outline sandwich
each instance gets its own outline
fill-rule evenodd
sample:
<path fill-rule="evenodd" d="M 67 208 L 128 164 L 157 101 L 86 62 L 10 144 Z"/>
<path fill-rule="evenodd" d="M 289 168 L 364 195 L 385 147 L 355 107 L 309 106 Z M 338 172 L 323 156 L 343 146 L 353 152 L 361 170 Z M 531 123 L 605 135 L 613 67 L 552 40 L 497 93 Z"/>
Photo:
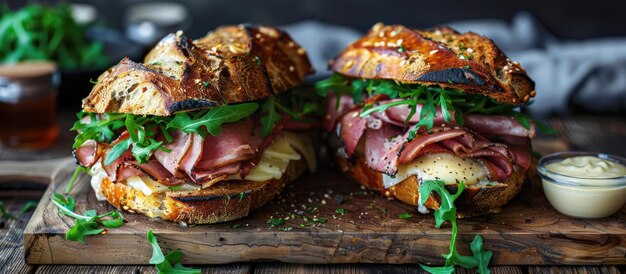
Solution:
<path fill-rule="evenodd" d="M 369 188 L 381 191 L 385 196 L 416 206 L 422 214 L 439 207 L 440 199 L 436 194 L 431 194 L 423 205 L 419 202 L 419 186 L 429 180 L 443 181 L 450 192 L 454 194 L 463 183 L 466 187 L 456 202 L 458 217 L 469 217 L 497 211 L 520 191 L 531 164 L 531 140 L 540 125 L 520 110 L 535 94 L 534 83 L 519 63 L 511 60 L 489 39 L 474 33 L 460 33 L 448 27 L 440 27 L 430 30 L 418 30 L 399 25 L 385 25 L 378 23 L 363 37 L 351 44 L 328 64 L 334 75 L 315 84 L 319 94 L 327 97 L 323 126 L 329 133 L 330 153 L 343 173 L 348 177 Z"/>
<path fill-rule="evenodd" d="M 73 129 L 78 132 L 74 145 L 74 155 L 81 170 L 88 170 L 96 197 L 126 211 L 185 224 L 201 224 L 222 222 L 244 217 L 267 202 L 307 169 L 314 171 L 316 164 L 315 153 L 310 136 L 310 118 L 316 105 L 311 99 L 315 92 L 297 92 L 293 90 L 313 71 L 305 50 L 293 41 L 288 34 L 274 27 L 222 26 L 197 40 L 191 40 L 180 31 L 165 37 L 146 55 L 143 64 L 124 59 L 101 75 L 83 104 Z"/>

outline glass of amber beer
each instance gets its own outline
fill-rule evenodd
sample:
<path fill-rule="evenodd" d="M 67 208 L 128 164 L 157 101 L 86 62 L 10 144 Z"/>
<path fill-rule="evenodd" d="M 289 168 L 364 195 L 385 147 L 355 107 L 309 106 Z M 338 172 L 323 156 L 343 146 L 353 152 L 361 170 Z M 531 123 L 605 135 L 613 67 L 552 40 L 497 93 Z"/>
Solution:
<path fill-rule="evenodd" d="M 0 66 L 0 142 L 4 147 L 15 148 L 44 149 L 52 145 L 57 138 L 59 131 L 56 119 L 56 103 L 58 79 L 56 64 L 49 62 L 24 62 Z"/>

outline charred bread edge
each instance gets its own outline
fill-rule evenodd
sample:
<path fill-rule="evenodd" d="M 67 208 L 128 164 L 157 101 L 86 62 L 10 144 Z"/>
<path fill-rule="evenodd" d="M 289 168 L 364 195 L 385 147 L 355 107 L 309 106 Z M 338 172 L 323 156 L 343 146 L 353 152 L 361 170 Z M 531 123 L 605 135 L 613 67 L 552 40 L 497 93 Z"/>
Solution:
<path fill-rule="evenodd" d="M 365 35 L 346 47 L 342 52 L 329 62 L 329 68 L 333 71 L 349 77 L 364 79 L 388 79 L 408 84 L 438 85 L 445 88 L 455 88 L 467 93 L 484 95 L 502 103 L 518 105 L 529 102 L 530 98 L 536 96 L 535 83 L 528 76 L 525 70 L 516 62 L 510 60 L 491 39 L 471 32 L 460 33 L 448 27 L 440 27 L 430 30 L 422 31 L 399 25 L 385 25 L 378 23 Z M 456 46 L 464 42 L 467 48 L 474 47 L 473 53 L 481 55 L 473 59 L 461 59 L 458 55 L 468 55 Z"/>

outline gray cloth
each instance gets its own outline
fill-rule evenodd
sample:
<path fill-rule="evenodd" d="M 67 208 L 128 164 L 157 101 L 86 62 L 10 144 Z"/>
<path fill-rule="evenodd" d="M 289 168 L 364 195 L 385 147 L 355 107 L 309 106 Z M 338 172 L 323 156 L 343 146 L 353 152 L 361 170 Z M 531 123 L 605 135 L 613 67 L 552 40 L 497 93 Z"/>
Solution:
<path fill-rule="evenodd" d="M 595 112 L 626 112 L 626 38 L 606 38 L 581 41 L 560 41 L 543 28 L 530 14 L 520 13 L 514 17 L 510 23 L 497 20 L 484 20 L 453 22 L 447 24 L 462 32 L 472 31 L 491 38 L 513 60 L 519 61 L 536 83 L 537 96 L 528 110 L 535 115 L 565 114 L 573 104 L 579 109 Z M 286 27 L 294 39 L 307 49 L 317 72 L 316 78 L 324 77 L 330 74 L 327 69 L 327 61 L 336 55 L 348 44 L 360 37 L 362 33 L 343 27 L 334 26 L 312 21 L 308 21 Z"/>

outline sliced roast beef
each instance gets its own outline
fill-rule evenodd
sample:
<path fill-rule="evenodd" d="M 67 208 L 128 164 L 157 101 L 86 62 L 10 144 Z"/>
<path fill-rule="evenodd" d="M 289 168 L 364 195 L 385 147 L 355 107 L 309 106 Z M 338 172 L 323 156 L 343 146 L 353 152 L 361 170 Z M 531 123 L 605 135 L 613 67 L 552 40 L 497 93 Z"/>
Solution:
<path fill-rule="evenodd" d="M 374 129 L 368 128 L 365 133 L 365 155 L 369 167 L 377 171 L 392 175 L 397 173 L 398 154 L 401 149 L 405 139 L 403 139 L 401 131 L 395 127 L 384 123 L 379 129 Z"/>
<path fill-rule="evenodd" d="M 143 164 L 139 164 L 133 161 L 128 162 L 134 169 L 138 170 L 144 174 L 140 175 L 145 175 L 158 182 L 164 185 L 168 186 L 172 186 L 179 185 L 185 182 L 185 179 L 181 179 L 176 177 L 157 160 L 155 158 L 151 158 L 149 161 Z"/>
<path fill-rule="evenodd" d="M 493 135 L 501 135 L 534 138 L 536 134 L 535 126 L 533 122 L 530 122 L 530 126 L 528 129 L 519 123 L 516 119 L 512 117 L 493 115 L 484 115 L 472 114 L 464 116 L 464 126 L 478 132 Z"/>
<path fill-rule="evenodd" d="M 241 166 L 241 162 L 236 162 L 231 164 L 209 170 L 198 170 L 193 172 L 192 175 L 195 182 L 202 183 L 214 180 L 217 178 L 224 177 L 227 175 L 236 174 L 240 172 Z"/>
<path fill-rule="evenodd" d="M 202 156 L 194 167 L 194 170 L 211 170 L 234 163 L 251 159 L 257 153 L 259 144 L 262 137 L 260 134 L 255 134 L 253 121 L 249 119 L 245 119 L 238 122 L 226 124 L 222 125 L 222 130 L 218 136 L 207 135 L 204 141 Z"/>
<path fill-rule="evenodd" d="M 333 94 L 330 94 L 326 103 L 326 109 L 327 111 L 323 121 L 324 128 L 328 131 L 332 131 L 335 126 L 337 120 L 345 113 L 355 106 L 354 102 L 352 98 L 346 95 L 341 95 L 338 97 Z"/>
<path fill-rule="evenodd" d="M 182 178 L 186 177 L 185 173 L 181 171 L 181 163 L 184 157 L 189 151 L 192 144 L 192 134 L 187 134 L 180 130 L 171 131 L 172 143 L 163 142 L 165 147 L 171 151 L 167 152 L 162 150 L 156 150 L 154 153 L 154 157 L 172 174 L 177 177 Z"/>
<path fill-rule="evenodd" d="M 365 131 L 367 124 L 367 120 L 359 117 L 359 110 L 352 110 L 344 115 L 341 119 L 341 125 L 340 132 L 347 156 L 350 157 L 354 151 L 358 143 Z"/>
<path fill-rule="evenodd" d="M 101 150 L 101 146 L 94 140 L 88 140 L 73 151 L 73 155 L 75 159 L 78 164 L 84 167 L 90 167 L 98 161 L 102 154 Z"/>

